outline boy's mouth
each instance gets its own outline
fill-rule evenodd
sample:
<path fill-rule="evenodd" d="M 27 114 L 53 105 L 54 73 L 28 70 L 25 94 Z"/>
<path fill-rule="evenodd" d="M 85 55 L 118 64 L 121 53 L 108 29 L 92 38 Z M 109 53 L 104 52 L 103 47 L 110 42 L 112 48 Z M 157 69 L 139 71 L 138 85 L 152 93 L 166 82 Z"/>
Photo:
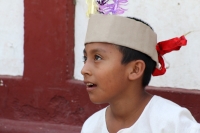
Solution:
<path fill-rule="evenodd" d="M 86 86 L 86 90 L 89 92 L 94 90 L 94 88 L 95 90 L 97 86 L 98 85 L 90 82 L 84 81 L 84 82 Z"/>
<path fill-rule="evenodd" d="M 88 88 L 95 87 L 98 85 L 91 83 L 86 83 L 86 85 Z"/>

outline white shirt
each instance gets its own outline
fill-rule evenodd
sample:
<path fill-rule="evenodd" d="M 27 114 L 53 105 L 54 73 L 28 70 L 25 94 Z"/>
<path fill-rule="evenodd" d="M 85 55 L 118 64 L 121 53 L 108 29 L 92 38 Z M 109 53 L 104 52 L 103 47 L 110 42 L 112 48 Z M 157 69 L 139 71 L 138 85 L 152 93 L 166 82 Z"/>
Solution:
<path fill-rule="evenodd" d="M 146 106 L 141 115 L 138 119 L 131 127 L 119 130 L 117 133 L 200 133 L 200 124 L 195 121 L 195 120 L 189 111 L 185 108 L 181 107 L 178 105 L 168 100 L 158 96 L 153 96 L 152 98 Z M 109 133 L 107 129 L 105 117 L 106 108 L 103 109 L 95 113 L 86 120 L 82 128 L 82 129 L 81 133 Z"/>

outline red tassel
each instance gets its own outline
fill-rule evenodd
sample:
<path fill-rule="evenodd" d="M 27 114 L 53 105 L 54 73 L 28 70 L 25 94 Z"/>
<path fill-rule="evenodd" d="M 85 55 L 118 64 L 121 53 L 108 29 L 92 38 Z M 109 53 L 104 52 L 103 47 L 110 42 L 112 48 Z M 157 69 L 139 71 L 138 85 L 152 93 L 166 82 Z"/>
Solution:
<path fill-rule="evenodd" d="M 178 51 L 181 47 L 186 45 L 187 44 L 187 40 L 186 40 L 185 36 L 180 36 L 182 37 L 178 38 L 177 37 L 172 39 L 160 42 L 156 45 L 156 49 L 158 53 L 158 60 L 161 66 L 160 68 L 156 68 L 152 74 L 153 76 L 157 76 L 162 75 L 166 72 L 165 64 L 163 59 L 162 57 L 163 55 L 172 51 Z"/>

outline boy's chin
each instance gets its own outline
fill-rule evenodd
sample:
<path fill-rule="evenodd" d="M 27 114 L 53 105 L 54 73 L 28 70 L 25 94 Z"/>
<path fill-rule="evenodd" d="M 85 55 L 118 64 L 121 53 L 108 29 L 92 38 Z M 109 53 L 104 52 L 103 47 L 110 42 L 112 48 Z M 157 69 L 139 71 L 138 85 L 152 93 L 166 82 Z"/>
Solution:
<path fill-rule="evenodd" d="M 95 104 L 104 104 L 109 103 L 100 99 L 96 99 L 90 98 L 90 101 Z"/>
<path fill-rule="evenodd" d="M 91 101 L 92 103 L 97 104 L 107 104 L 104 102 L 95 102 Z"/>

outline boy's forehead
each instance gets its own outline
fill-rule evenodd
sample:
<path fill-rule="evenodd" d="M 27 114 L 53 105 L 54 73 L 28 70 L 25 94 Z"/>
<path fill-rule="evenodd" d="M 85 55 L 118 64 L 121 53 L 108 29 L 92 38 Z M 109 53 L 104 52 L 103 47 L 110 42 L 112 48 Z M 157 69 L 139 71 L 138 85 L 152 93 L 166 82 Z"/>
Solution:
<path fill-rule="evenodd" d="M 116 50 L 117 49 L 117 45 L 112 44 L 108 43 L 98 42 L 92 42 L 94 43 L 89 43 L 85 44 L 85 49 L 84 47 L 83 53 L 92 52 L 92 53 L 95 52 L 101 52 L 105 53 L 110 51 L 111 50 Z"/>
<path fill-rule="evenodd" d="M 141 52 L 150 56 L 154 61 L 158 62 L 158 57 L 157 52 L 155 47 L 157 43 L 157 36 L 151 28 L 140 22 L 131 19 L 118 16 L 111 15 L 107 15 L 95 14 L 97 15 L 92 15 L 89 21 L 88 26 L 85 42 L 85 44 L 86 44 L 94 42 L 105 42 L 118 45 L 127 47 Z"/>

